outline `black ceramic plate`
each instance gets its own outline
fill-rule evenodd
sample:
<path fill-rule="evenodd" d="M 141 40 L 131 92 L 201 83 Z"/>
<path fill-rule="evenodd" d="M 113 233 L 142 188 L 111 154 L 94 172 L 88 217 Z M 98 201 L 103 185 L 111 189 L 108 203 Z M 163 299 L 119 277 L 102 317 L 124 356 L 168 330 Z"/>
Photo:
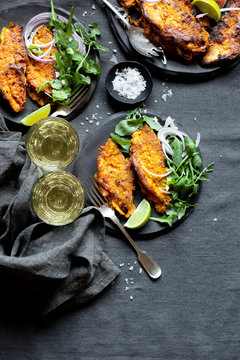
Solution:
<path fill-rule="evenodd" d="M 14 22 L 16 24 L 20 24 L 24 27 L 31 18 L 36 15 L 43 12 L 50 12 L 50 7 L 45 5 L 29 3 L 16 6 L 0 12 L 0 30 L 3 27 L 8 26 L 10 22 Z M 4 117 L 12 122 L 11 128 L 23 129 L 27 128 L 19 124 L 20 120 L 27 115 L 38 108 L 38 104 L 34 102 L 27 96 L 27 101 L 23 110 L 18 113 L 14 113 L 10 107 L 7 101 L 3 99 L 0 94 L 0 111 Z M 74 115 L 77 115 L 78 112 L 87 105 L 96 88 L 98 77 L 93 77 L 89 90 L 83 101 L 79 107 Z M 55 8 L 56 13 L 63 16 L 67 18 L 69 17 L 69 13 L 64 10 L 59 8 Z M 99 63 L 98 52 L 93 51 L 89 56 Z M 74 21 L 78 21 L 75 16 Z"/>
<path fill-rule="evenodd" d="M 106 7 L 109 22 L 116 37 L 120 45 L 127 55 L 136 60 L 143 63 L 145 65 L 151 70 L 152 70 L 155 76 L 159 75 L 160 76 L 168 77 L 169 79 L 173 78 L 173 80 L 186 81 L 207 80 L 211 77 L 215 76 L 237 65 L 239 61 L 238 58 L 228 63 L 226 63 L 221 66 L 206 67 L 202 66 L 199 60 L 195 60 L 191 62 L 187 62 L 183 60 L 179 57 L 170 55 L 166 53 L 167 63 L 168 64 L 164 65 L 161 60 L 161 56 L 149 58 L 147 58 L 141 55 L 134 50 L 129 42 L 127 33 L 121 21 L 117 19 L 113 12 Z M 117 6 L 119 8 L 120 6 L 118 0 L 111 0 L 112 4 Z M 99 0 L 100 4 L 104 7 L 103 2 Z"/>
<path fill-rule="evenodd" d="M 96 162 L 98 153 L 98 149 L 100 145 L 104 145 L 109 136 L 110 133 L 113 132 L 116 125 L 119 121 L 124 119 L 126 115 L 126 112 L 122 112 L 112 115 L 108 120 L 108 121 L 93 134 L 91 136 L 86 142 L 83 146 L 79 159 L 76 165 L 77 171 L 77 176 L 80 180 L 82 182 L 86 181 L 89 177 L 94 175 L 97 171 Z M 184 217 L 180 220 L 175 221 L 172 228 L 167 225 L 156 222 L 151 220 L 143 227 L 139 229 L 131 230 L 127 230 L 136 238 L 143 239 L 159 235 L 168 231 L 179 225 L 182 221 L 186 219 L 193 210 L 189 208 Z M 119 234 L 119 230 L 117 230 L 110 220 L 106 220 L 106 224 L 107 230 L 114 233 Z M 135 205 L 138 205 L 142 199 L 142 197 L 139 190 L 137 188 L 134 194 L 134 201 Z M 162 124 L 166 121 L 166 116 L 152 113 L 147 111 L 146 116 L 156 116 Z M 159 217 L 159 216 L 152 207 L 151 216 L 155 217 Z M 126 222 L 126 218 L 121 216 L 118 217 L 123 225 Z M 91 205 L 91 203 L 87 198 L 85 206 Z M 193 201 L 196 202 L 198 198 L 194 197 Z M 198 194 L 199 197 L 200 190 Z"/>

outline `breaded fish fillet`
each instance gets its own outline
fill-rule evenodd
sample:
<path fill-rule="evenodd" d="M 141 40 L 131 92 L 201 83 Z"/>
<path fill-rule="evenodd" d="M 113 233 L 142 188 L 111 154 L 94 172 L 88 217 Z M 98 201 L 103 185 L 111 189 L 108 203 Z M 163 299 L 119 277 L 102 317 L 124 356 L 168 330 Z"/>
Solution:
<path fill-rule="evenodd" d="M 240 53 L 240 14 L 239 9 L 235 11 L 229 11 L 224 14 L 221 19 L 213 29 L 212 31 L 208 49 L 203 58 L 203 64 L 217 64 L 221 61 L 232 60 L 236 58 Z M 228 7 L 240 7 L 240 0 L 232 0 L 228 5 Z"/>
<path fill-rule="evenodd" d="M 2 30 L 0 38 L 1 45 L 0 46 L 0 90 L 3 96 L 9 103 L 12 109 L 16 112 L 22 111 L 26 102 L 26 79 L 25 74 L 27 62 L 27 57 L 26 52 L 25 45 L 22 33 L 22 25 L 15 25 L 14 23 L 10 23 L 7 29 L 5 26 Z"/>
<path fill-rule="evenodd" d="M 34 100 L 38 102 L 38 104 L 42 106 L 47 103 L 51 102 L 51 97 L 45 94 L 51 94 L 52 90 L 50 85 L 46 85 L 41 93 L 37 93 L 40 86 L 42 86 L 45 81 L 52 81 L 55 77 L 56 72 L 54 62 L 48 63 L 44 63 L 33 59 L 29 56 L 29 62 L 27 68 L 28 95 Z M 38 30 L 33 39 L 33 44 L 37 45 L 46 44 L 52 41 L 53 35 L 51 31 L 45 26 L 41 26 Z M 54 45 L 44 59 L 49 59 L 55 54 L 56 48 Z M 45 48 L 41 48 L 44 53 L 49 50 L 49 46 Z"/>
<path fill-rule="evenodd" d="M 104 197 L 106 197 L 110 206 L 126 217 L 128 217 L 134 212 L 135 208 L 133 201 L 134 179 L 134 173 L 131 167 L 130 159 L 126 159 L 113 139 L 109 138 L 104 146 L 100 146 L 97 161 L 97 173 L 95 174 L 95 178 L 99 184 L 99 189 Z"/>
<path fill-rule="evenodd" d="M 154 204 L 155 208 L 158 213 L 164 213 L 168 205 L 172 199 L 171 195 L 161 192 L 166 190 L 166 178 L 158 177 L 153 174 L 160 175 L 168 173 L 165 161 L 165 156 L 163 152 L 161 143 L 152 129 L 146 124 L 144 124 L 143 128 L 133 133 L 130 149 L 131 160 L 134 168 L 137 173 L 142 193 L 150 202 Z"/>
<path fill-rule="evenodd" d="M 208 44 L 209 34 L 200 22 L 195 16 L 195 11 L 196 11 L 190 1 L 178 0 L 161 0 L 158 2 L 153 4 L 137 0 L 137 2 L 145 19 L 149 22 L 146 28 L 146 33 L 153 37 L 155 42 L 165 50 L 173 54 L 177 54 L 189 61 L 194 57 L 200 55 L 206 51 Z"/>

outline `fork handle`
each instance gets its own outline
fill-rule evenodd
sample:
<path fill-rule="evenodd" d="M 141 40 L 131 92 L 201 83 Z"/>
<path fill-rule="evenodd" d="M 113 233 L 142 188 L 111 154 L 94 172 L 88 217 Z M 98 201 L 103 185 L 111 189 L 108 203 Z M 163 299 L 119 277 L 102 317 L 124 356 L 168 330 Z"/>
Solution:
<path fill-rule="evenodd" d="M 135 250 L 137 254 L 138 258 L 139 261 L 145 270 L 151 278 L 156 279 L 160 277 L 161 275 L 161 269 L 155 262 L 147 253 L 146 251 L 143 251 L 139 248 L 131 237 L 125 229 L 121 224 L 117 217 L 111 217 L 112 221 L 116 224 L 125 236 L 129 241 Z"/>

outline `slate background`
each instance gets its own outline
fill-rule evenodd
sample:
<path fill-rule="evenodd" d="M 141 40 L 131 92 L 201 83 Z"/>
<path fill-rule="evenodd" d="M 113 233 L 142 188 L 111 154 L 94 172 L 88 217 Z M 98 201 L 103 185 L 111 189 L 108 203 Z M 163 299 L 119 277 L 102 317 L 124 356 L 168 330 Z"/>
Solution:
<path fill-rule="evenodd" d="M 105 250 L 114 263 L 121 268 L 121 273 L 115 282 L 96 298 L 86 305 L 44 323 L 40 322 L 36 315 L 37 304 L 24 302 L 2 291 L 0 298 L 0 360 L 51 359 L 74 359 L 94 360 L 103 359 L 126 360 L 134 359 L 139 360 L 157 359 L 162 360 L 190 360 L 195 359 L 238 360 L 240 351 L 240 322 L 239 207 L 239 153 L 240 67 L 238 66 L 226 73 L 208 81 L 193 83 L 186 83 L 161 79 L 155 72 L 152 96 L 145 103 L 146 108 L 168 114 L 194 133 L 201 131 L 201 151 L 204 164 L 215 162 L 214 172 L 209 175 L 210 181 L 203 184 L 198 206 L 187 220 L 171 232 L 150 240 L 138 240 L 138 245 L 148 251 L 161 266 L 163 273 L 162 278 L 152 282 L 144 272 L 140 273 L 134 252 L 123 238 L 106 235 Z M 71 6 L 75 6 L 75 14 L 83 24 L 98 22 L 102 34 L 101 44 L 109 47 L 109 51 L 101 54 L 101 64 L 102 72 L 95 95 L 85 110 L 73 121 L 82 141 L 90 137 L 114 112 L 125 109 L 117 107 L 110 103 L 105 90 L 105 76 L 113 64 L 112 58 L 114 54 L 119 62 L 128 58 L 121 50 L 113 35 L 104 10 L 93 0 L 67 1 L 55 0 L 54 4 L 69 10 Z M 0 11 L 21 3 L 17 0 L 1 0 Z M 163 101 L 162 97 L 171 88 L 172 96 Z M 91 118 L 94 113 L 95 119 L 91 125 L 85 118 Z M 133 265 L 133 271 L 128 270 Z"/>

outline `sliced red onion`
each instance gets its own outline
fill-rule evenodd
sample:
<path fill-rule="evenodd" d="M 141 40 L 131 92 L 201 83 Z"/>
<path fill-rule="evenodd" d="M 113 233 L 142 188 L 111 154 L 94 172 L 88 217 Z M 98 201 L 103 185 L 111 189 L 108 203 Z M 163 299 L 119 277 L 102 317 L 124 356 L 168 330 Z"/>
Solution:
<path fill-rule="evenodd" d="M 233 8 L 235 7 L 231 7 L 227 8 L 222 8 L 221 7 L 220 12 L 231 11 L 233 11 L 238 10 L 239 12 L 240 8 L 239 7 Z"/>
<path fill-rule="evenodd" d="M 141 164 L 142 168 L 151 175 L 156 177 L 163 178 L 169 175 L 169 173 L 170 175 L 172 171 L 168 171 L 167 173 L 161 174 L 156 174 L 152 172 L 151 172 L 147 169 L 145 168 L 143 164 Z"/>
<path fill-rule="evenodd" d="M 201 133 L 197 132 L 196 145 L 196 147 L 198 147 L 200 143 L 200 134 Z"/>
<path fill-rule="evenodd" d="M 31 45 L 35 45 L 31 43 L 36 32 L 42 25 L 46 25 L 49 24 L 50 20 L 50 14 L 51 13 L 47 12 L 45 13 L 41 13 L 32 18 L 27 24 L 25 28 L 24 35 L 24 37 L 25 41 L 29 56 L 38 61 L 40 61 L 46 63 L 54 62 L 54 60 L 52 59 L 45 59 L 46 56 L 49 51 L 40 56 L 36 56 L 31 52 L 27 48 Z M 85 44 L 83 40 L 76 32 L 74 28 L 73 27 L 73 31 L 72 38 L 75 39 L 78 43 L 78 45 L 77 50 L 84 54 L 86 53 L 86 49 Z M 68 19 L 60 15 L 58 15 L 59 20 L 63 22 L 68 22 Z M 48 46 L 52 46 L 54 41 L 47 44 L 45 44 L 39 45 L 39 48 L 43 48 Z"/>
<path fill-rule="evenodd" d="M 201 13 L 197 15 L 196 16 L 197 20 L 198 19 L 203 17 L 209 14 L 205 13 Z"/>
<path fill-rule="evenodd" d="M 167 194 L 171 194 L 171 192 L 164 190 L 159 187 L 159 189 L 162 193 Z"/>
<path fill-rule="evenodd" d="M 142 0 L 142 2 L 147 2 L 145 3 L 153 4 L 158 2 L 161 0 Z"/>

